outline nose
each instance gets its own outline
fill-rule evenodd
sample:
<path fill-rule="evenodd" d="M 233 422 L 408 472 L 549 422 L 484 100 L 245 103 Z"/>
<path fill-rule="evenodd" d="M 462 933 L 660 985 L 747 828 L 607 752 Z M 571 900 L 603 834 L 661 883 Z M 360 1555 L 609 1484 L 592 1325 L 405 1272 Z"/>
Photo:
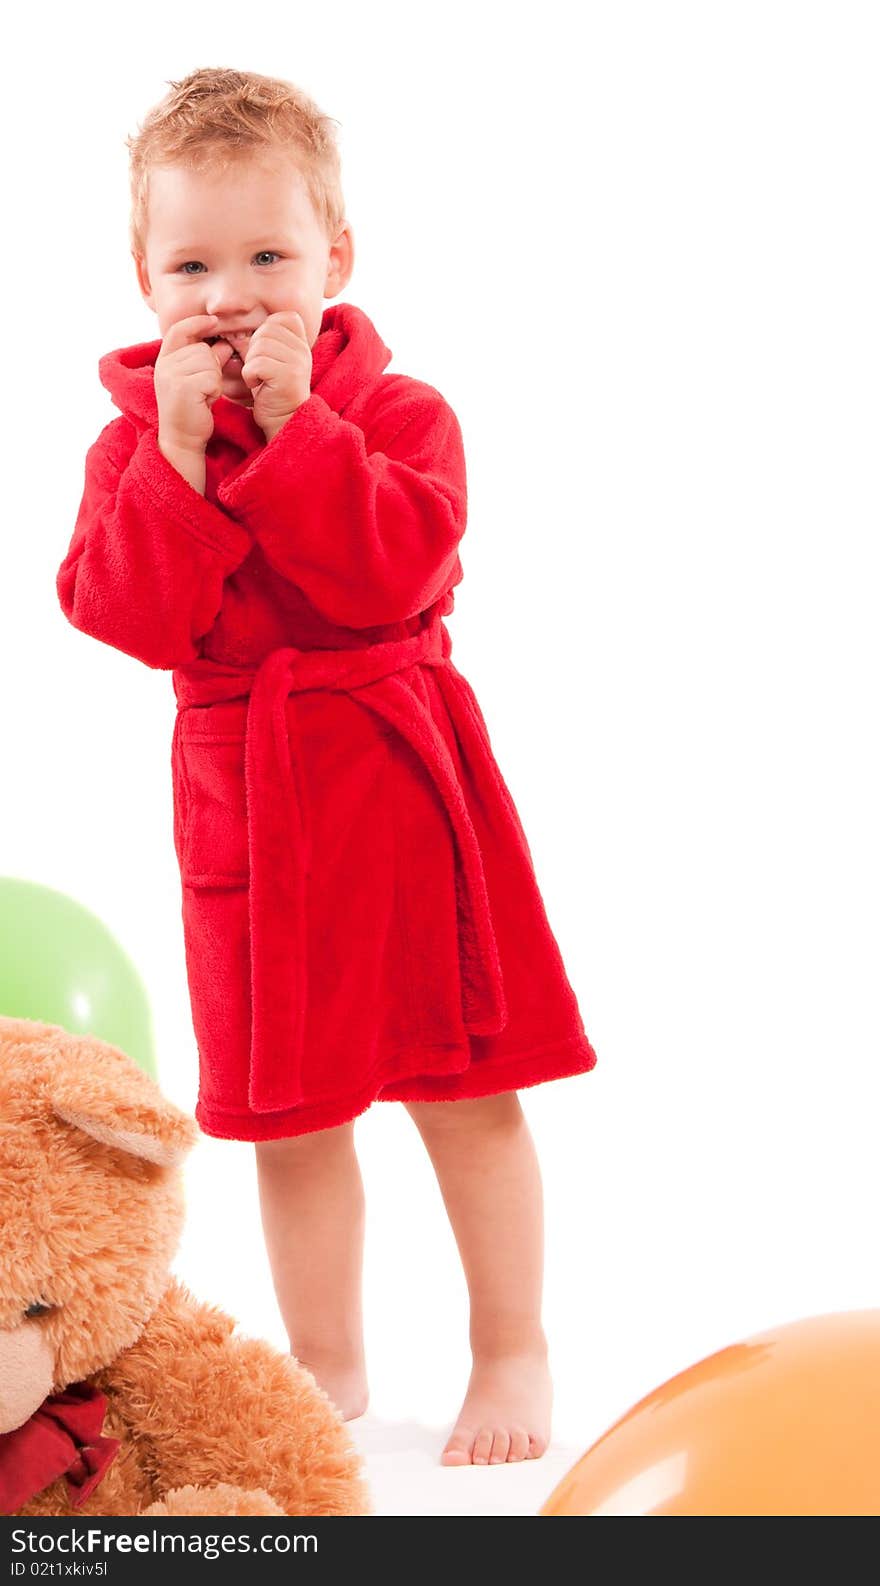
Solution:
<path fill-rule="evenodd" d="M 254 297 L 236 272 L 220 273 L 214 274 L 205 296 L 205 312 L 215 314 L 225 323 L 246 318 L 252 314 L 254 306 Z"/>

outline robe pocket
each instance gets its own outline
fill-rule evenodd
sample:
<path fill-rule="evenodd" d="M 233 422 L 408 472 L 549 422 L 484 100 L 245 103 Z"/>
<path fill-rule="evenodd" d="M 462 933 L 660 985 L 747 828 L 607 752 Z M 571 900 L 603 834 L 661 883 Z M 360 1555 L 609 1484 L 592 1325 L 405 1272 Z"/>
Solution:
<path fill-rule="evenodd" d="M 179 736 L 179 777 L 182 807 L 179 816 L 179 857 L 183 884 L 194 887 L 241 887 L 249 882 L 249 867 L 245 770 L 245 742 L 243 736 L 232 732 L 219 731 Z"/>

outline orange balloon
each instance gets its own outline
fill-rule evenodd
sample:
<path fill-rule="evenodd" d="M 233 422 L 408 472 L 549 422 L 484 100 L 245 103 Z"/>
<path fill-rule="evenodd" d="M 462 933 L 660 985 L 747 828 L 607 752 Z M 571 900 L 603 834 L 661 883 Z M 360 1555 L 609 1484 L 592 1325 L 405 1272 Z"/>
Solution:
<path fill-rule="evenodd" d="M 772 1330 L 710 1356 L 673 1378 L 627 1412 L 583 1456 L 550 1495 L 538 1514 L 546 1516 L 620 1516 L 667 1515 L 880 1516 L 880 1309 L 820 1316 Z"/>

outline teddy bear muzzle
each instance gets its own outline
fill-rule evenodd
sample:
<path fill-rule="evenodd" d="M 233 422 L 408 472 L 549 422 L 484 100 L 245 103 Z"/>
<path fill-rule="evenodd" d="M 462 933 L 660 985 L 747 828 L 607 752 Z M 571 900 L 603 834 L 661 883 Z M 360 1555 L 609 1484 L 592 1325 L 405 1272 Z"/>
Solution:
<path fill-rule="evenodd" d="M 34 1321 L 28 1321 L 13 1329 L 0 1331 L 0 1435 L 19 1428 L 37 1410 L 52 1389 L 54 1370 L 54 1353 L 45 1330 Z"/>

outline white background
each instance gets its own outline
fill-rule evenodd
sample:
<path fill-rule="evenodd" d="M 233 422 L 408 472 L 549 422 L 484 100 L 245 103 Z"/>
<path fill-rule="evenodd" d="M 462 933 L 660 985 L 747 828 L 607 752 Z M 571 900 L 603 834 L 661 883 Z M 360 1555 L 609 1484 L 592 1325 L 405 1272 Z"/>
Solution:
<path fill-rule="evenodd" d="M 115 412 L 96 374 L 101 353 L 157 335 L 128 256 L 127 135 L 173 81 L 199 65 L 239 66 L 298 81 L 338 123 L 357 267 L 341 299 L 363 307 L 394 354 L 392 368 L 432 382 L 458 411 L 467 449 L 470 510 L 452 632 L 455 662 L 474 685 L 531 843 L 542 890 L 600 1064 L 592 1074 L 522 1092 L 543 1165 L 547 1216 L 546 1321 L 556 1373 L 556 1439 L 577 1453 L 641 1395 L 706 1353 L 789 1319 L 877 1304 L 878 777 L 878 10 L 858 3 L 347 4 L 267 3 L 258 8 L 92 5 L 54 13 L 50 39 L 38 7 L 16 22 L 2 104 L 7 242 L 3 254 L 6 552 L 0 619 L 3 714 L 0 871 L 59 887 L 99 914 L 137 962 L 152 1003 L 164 1091 L 191 1112 L 198 1070 L 185 977 L 170 789 L 171 681 L 67 625 L 53 583 L 74 527 L 86 448 Z M 373 1415 L 391 1453 L 422 1443 L 426 1473 L 459 1406 L 468 1371 L 466 1289 L 428 1160 L 403 1107 L 377 1104 L 356 1126 L 368 1201 L 365 1304 Z M 188 1165 L 188 1225 L 176 1268 L 195 1291 L 284 1347 L 259 1228 L 252 1147 L 204 1140 Z M 443 1472 L 411 1505 L 419 1512 L 533 1510 L 559 1473 L 547 1459 L 532 1471 Z"/>

